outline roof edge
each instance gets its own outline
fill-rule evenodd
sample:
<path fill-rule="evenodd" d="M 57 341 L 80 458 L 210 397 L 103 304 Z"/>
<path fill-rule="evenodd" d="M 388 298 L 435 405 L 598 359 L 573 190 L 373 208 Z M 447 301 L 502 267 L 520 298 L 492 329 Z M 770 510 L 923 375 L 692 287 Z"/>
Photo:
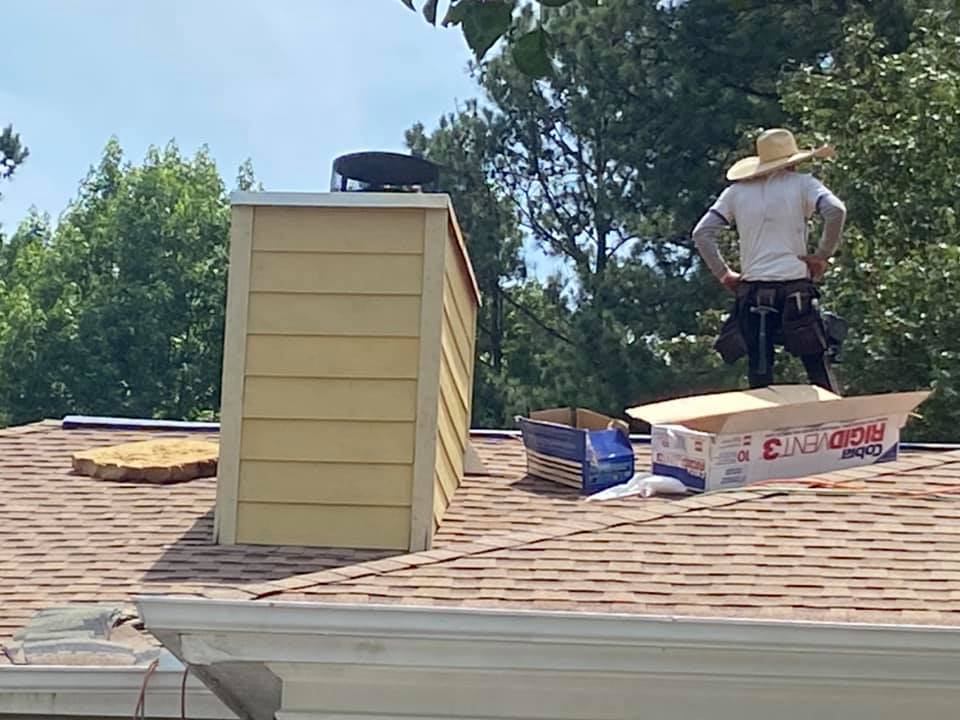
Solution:
<path fill-rule="evenodd" d="M 61 715 L 116 717 L 129 718 L 133 704 L 144 681 L 146 667 L 64 666 L 2 666 L 0 670 L 0 715 L 13 712 L 19 717 Z M 151 717 L 164 718 L 180 718 L 181 685 L 184 671 L 178 669 L 160 669 L 149 678 L 146 697 Z M 186 686 L 186 701 L 192 717 L 208 720 L 232 720 L 236 717 L 195 677 L 189 677 Z"/>
<path fill-rule="evenodd" d="M 779 620 L 525 610 L 511 610 L 275 601 L 218 600 L 161 596 L 136 596 L 135 602 L 150 632 L 204 632 L 293 634 L 305 636 L 375 635 L 380 638 L 457 638 L 463 640 L 483 637 L 537 644 L 565 641 L 599 643 L 612 645 L 643 644 L 696 647 L 715 645 L 786 650 L 885 651 L 952 653 L 960 652 L 960 627 L 925 625 L 892 625 Z"/>

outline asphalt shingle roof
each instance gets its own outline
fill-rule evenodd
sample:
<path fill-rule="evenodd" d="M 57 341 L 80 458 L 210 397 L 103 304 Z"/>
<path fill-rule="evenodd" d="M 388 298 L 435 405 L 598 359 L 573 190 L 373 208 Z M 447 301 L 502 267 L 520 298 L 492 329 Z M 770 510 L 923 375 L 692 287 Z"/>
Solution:
<path fill-rule="evenodd" d="M 632 498 L 588 503 L 572 489 L 527 477 L 522 446 L 514 437 L 473 437 L 489 475 L 465 479 L 446 514 L 430 552 L 396 556 L 387 552 L 293 547 L 217 546 L 211 540 L 216 481 L 205 479 L 174 485 L 112 483 L 71 474 L 73 451 L 178 433 L 85 428 L 64 430 L 58 422 L 0 430 L 0 644 L 41 608 L 75 602 L 126 603 L 139 592 L 259 599 L 545 609 L 892 623 L 960 625 L 960 452 L 905 455 L 900 462 L 827 475 L 800 483 L 783 483 L 673 500 Z M 639 468 L 650 463 L 646 447 L 638 446 Z"/>

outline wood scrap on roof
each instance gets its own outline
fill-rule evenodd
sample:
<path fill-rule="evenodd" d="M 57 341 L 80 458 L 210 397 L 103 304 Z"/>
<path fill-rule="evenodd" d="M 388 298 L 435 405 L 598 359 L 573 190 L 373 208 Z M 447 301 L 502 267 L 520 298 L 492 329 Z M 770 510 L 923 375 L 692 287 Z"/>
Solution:
<path fill-rule="evenodd" d="M 219 447 L 217 443 L 187 439 L 163 439 L 136 442 L 78 452 L 72 456 L 73 471 L 86 476 L 113 481 L 144 482 L 163 484 L 182 482 L 216 475 Z"/>

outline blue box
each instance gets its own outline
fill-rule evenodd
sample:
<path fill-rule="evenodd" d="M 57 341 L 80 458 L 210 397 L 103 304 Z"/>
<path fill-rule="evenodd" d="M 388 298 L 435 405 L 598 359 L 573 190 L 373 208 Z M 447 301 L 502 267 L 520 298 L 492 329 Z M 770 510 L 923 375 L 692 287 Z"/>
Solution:
<path fill-rule="evenodd" d="M 589 410 L 574 408 L 558 408 L 531 413 L 529 418 L 518 417 L 527 459 L 528 475 L 576 488 L 584 494 L 591 494 L 628 481 L 633 477 L 635 470 L 635 459 L 626 423 Z"/>

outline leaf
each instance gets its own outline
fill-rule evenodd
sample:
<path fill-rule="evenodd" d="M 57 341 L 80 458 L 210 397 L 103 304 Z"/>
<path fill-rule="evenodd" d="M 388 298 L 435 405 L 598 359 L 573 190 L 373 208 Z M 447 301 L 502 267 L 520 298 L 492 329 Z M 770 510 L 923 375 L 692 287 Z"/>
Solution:
<path fill-rule="evenodd" d="M 529 76 L 539 78 L 548 76 L 552 74 L 553 68 L 550 52 L 551 37 L 542 27 L 522 35 L 513 45 L 513 58 L 519 70 Z"/>
<path fill-rule="evenodd" d="M 476 3 L 476 0 L 459 0 L 459 2 L 452 3 L 448 8 L 446 15 L 442 21 L 442 25 L 446 27 L 448 26 L 461 24 L 470 5 Z"/>
<path fill-rule="evenodd" d="M 437 10 L 438 4 L 438 0 L 428 0 L 423 7 L 422 12 L 427 21 L 433 25 L 437 24 L 436 23 Z"/>
<path fill-rule="evenodd" d="M 472 2 L 464 8 L 462 20 L 463 32 L 468 44 L 473 51 L 478 61 L 482 59 L 493 45 L 506 33 L 510 26 L 512 20 L 513 2 L 505 0 L 496 0 L 479 3 Z"/>
<path fill-rule="evenodd" d="M 574 1 L 572 0 L 539 0 L 541 5 L 548 7 L 562 7 Z"/>

